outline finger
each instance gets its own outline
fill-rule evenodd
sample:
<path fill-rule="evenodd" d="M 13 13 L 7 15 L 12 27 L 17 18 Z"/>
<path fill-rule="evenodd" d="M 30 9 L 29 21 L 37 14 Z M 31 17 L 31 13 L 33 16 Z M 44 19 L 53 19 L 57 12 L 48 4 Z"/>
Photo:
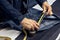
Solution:
<path fill-rule="evenodd" d="M 35 30 L 33 25 L 31 28 L 32 32 L 33 31 Z"/>
<path fill-rule="evenodd" d="M 53 14 L 51 13 L 52 11 L 52 9 L 49 5 L 49 7 L 46 8 L 48 8 L 47 15 Z"/>
<path fill-rule="evenodd" d="M 30 26 L 31 28 L 29 29 L 34 31 L 34 23 L 31 23 Z"/>
<path fill-rule="evenodd" d="M 30 20 L 32 24 L 36 24 L 38 27 L 39 25 L 35 20 L 31 20 L 30 18 Z"/>
<path fill-rule="evenodd" d="M 30 30 L 34 30 L 34 26 L 33 23 L 29 25 L 31 27 Z"/>
<path fill-rule="evenodd" d="M 39 23 L 37 23 L 37 22 L 33 20 L 34 24 L 37 24 L 35 25 L 39 27 Z"/>
<path fill-rule="evenodd" d="M 39 29 L 39 24 L 35 21 L 34 20 L 34 24 L 33 24 L 36 29 Z"/>
<path fill-rule="evenodd" d="M 39 27 L 35 24 L 37 23 L 32 24 L 34 25 L 34 29 L 38 29 Z"/>
<path fill-rule="evenodd" d="M 31 21 L 33 25 L 32 29 L 34 30 L 39 28 L 39 24 L 35 21 L 33 20 Z"/>
<path fill-rule="evenodd" d="M 34 28 L 38 30 L 40 28 L 38 26 L 34 25 Z"/>
<path fill-rule="evenodd" d="M 24 28 L 27 30 L 31 30 L 31 25 L 28 25 Z"/>
<path fill-rule="evenodd" d="M 33 26 L 33 24 L 30 20 L 29 22 L 24 23 L 31 26 Z"/>
<path fill-rule="evenodd" d="M 35 31 L 35 29 L 39 29 L 38 25 L 35 24 L 37 23 L 33 23 L 34 29 Z"/>
<path fill-rule="evenodd" d="M 46 7 L 44 5 L 43 7 L 43 13 L 47 12 L 46 11 Z"/>
<path fill-rule="evenodd" d="M 53 12 L 51 10 L 50 12 L 50 16 L 52 16 Z"/>
<path fill-rule="evenodd" d="M 53 13 L 52 11 L 48 11 L 50 12 L 47 14 L 51 16 Z"/>
<path fill-rule="evenodd" d="M 31 28 L 31 30 L 35 30 L 34 27 L 34 25 L 38 26 L 32 21 L 34 20 L 31 20 L 31 24 L 33 25 Z"/>
<path fill-rule="evenodd" d="M 27 30 L 31 30 L 32 25 L 33 26 L 30 22 L 28 23 L 24 23 L 24 28 Z"/>

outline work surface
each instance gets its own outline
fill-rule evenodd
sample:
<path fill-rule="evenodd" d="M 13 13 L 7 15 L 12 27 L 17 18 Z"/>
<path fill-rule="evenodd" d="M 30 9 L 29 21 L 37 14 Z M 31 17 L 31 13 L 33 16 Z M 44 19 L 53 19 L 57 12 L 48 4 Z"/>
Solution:
<path fill-rule="evenodd" d="M 59 34 L 60 32 L 60 24 L 58 24 L 53 27 L 47 30 L 41 31 L 42 32 L 37 32 L 33 37 L 29 37 L 28 40 L 55 40 Z M 53 9 L 53 12 L 59 16 L 60 16 L 60 7 L 59 3 L 60 5 L 60 0 L 58 0 L 52 5 Z M 15 39 L 18 40 L 22 40 L 23 39 L 23 35 L 22 34 L 20 35 Z"/>
<path fill-rule="evenodd" d="M 57 25 L 52 28 L 48 30 L 43 31 L 36 33 L 33 37 L 29 37 L 28 40 L 55 40 L 59 34 L 60 32 L 60 24 Z M 24 36 L 22 35 L 21 35 L 15 40 L 22 40 Z"/>

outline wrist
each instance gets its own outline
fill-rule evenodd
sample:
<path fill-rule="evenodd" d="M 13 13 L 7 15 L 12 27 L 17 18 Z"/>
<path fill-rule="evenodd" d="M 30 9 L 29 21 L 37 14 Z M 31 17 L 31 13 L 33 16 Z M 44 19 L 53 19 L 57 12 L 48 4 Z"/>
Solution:
<path fill-rule="evenodd" d="M 26 19 L 28 18 L 24 18 L 21 22 L 21 25 Z"/>

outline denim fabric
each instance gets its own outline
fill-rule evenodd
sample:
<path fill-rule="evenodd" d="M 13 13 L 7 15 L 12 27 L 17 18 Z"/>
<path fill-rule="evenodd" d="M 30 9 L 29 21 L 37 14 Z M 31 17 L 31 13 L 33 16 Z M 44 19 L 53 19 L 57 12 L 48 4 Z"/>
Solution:
<path fill-rule="evenodd" d="M 2 16 L 6 17 L 4 15 L 9 15 L 7 17 L 11 18 L 11 20 L 15 21 L 17 23 L 18 22 L 19 24 L 23 19 L 24 18 L 23 12 L 25 14 L 24 12 L 28 10 L 25 10 L 25 6 L 23 5 L 23 2 L 24 0 L 22 1 L 22 0 L 0 0 L 0 14 L 3 14 Z M 35 5 L 36 2 L 39 2 L 34 0 L 32 1 L 32 0 L 25 0 L 28 1 L 29 3 L 26 2 L 26 4 L 28 7 L 30 7 L 30 6 L 33 7 L 33 5 Z M 43 1 L 43 0 L 39 0 L 43 2 L 40 2 L 42 4 L 45 0 Z M 26 8 L 26 9 L 29 9 L 29 8 Z M 23 10 L 24 9 L 24 10 Z M 27 14 L 26 14 L 27 15 Z M 30 15 L 30 14 L 29 14 Z M 32 16 L 32 15 L 31 15 Z M 27 16 L 26 17 L 27 17 Z M 17 21 L 17 22 L 16 21 Z"/>
<path fill-rule="evenodd" d="M 60 23 L 60 21 L 48 20 L 43 20 L 43 23 L 40 24 L 40 27 L 38 31 L 49 29 L 53 27 L 57 24 Z"/>
<path fill-rule="evenodd" d="M 19 0 L 16 0 L 14 2 L 11 3 L 11 2 L 9 2 L 7 0 L 0 0 L 0 7 L 2 9 L 2 13 L 0 13 L 0 14 L 2 14 L 3 17 L 4 17 L 3 20 L 5 17 L 8 17 L 5 19 L 6 21 L 3 22 L 4 25 L 4 22 L 7 24 L 7 21 L 9 25 L 11 25 L 12 28 L 19 29 L 20 30 L 19 27 L 16 26 L 21 26 L 21 25 L 16 25 L 21 22 L 24 17 L 29 18 L 38 21 L 39 18 L 40 18 L 41 15 L 41 11 L 32 8 L 27 8 L 28 10 L 27 10 L 28 12 L 23 15 L 22 14 L 20 11 L 21 9 L 20 8 L 23 7 L 23 4 L 22 4 L 23 2 L 21 0 L 19 1 Z M 33 1 L 29 0 L 29 4 L 26 5 L 29 7 L 33 4 L 34 4 Z M 44 1 L 46 1 L 46 0 L 38 0 L 38 1 L 36 0 L 39 4 L 42 4 Z M 12 20 L 12 21 L 9 21 L 9 20 Z M 30 4 L 32 2 L 32 4 Z M 20 4 L 22 4 L 21 6 Z M 4 16 L 4 15 L 6 15 Z M 20 3 L 21 2 L 21 3 Z M 20 6 L 19 5 L 20 5 Z M 3 12 L 4 12 L 4 13 Z M 8 22 L 9 21 L 9 22 Z M 56 21 L 55 21 L 56 22 Z M 47 22 L 48 23 L 48 22 Z M 54 23 L 54 22 L 53 23 Z"/>
<path fill-rule="evenodd" d="M 12 20 L 7 18 L 6 17 L 4 22 L 3 20 L 0 24 L 3 24 L 1 25 L 0 26 L 0 27 L 4 26 L 3 27 L 6 25 L 14 29 L 18 30 L 22 30 L 22 26 L 21 25 L 17 25 L 18 23 L 15 19 L 16 23 Z M 38 21 L 38 20 L 40 16 L 41 11 L 39 11 L 35 9 L 32 8 L 27 11 L 30 11 L 23 16 L 37 21 Z M 4 15 L 8 17 L 10 15 Z"/>
<path fill-rule="evenodd" d="M 23 16 L 34 20 L 38 22 L 39 17 L 40 19 L 41 13 L 43 11 L 39 11 L 35 9 L 32 8 L 28 10 L 30 12 L 26 13 L 27 14 Z M 48 29 L 54 26 L 55 24 L 60 23 L 60 21 L 48 20 L 43 20 L 41 24 L 40 23 L 40 27 L 38 31 L 39 31 L 43 30 Z M 21 25 L 17 25 L 17 21 L 16 24 L 14 21 L 5 19 L 7 20 L 7 21 L 0 23 L 0 27 L 4 26 L 5 25 L 10 25 L 11 28 L 21 31 L 19 30 L 22 30 L 22 26 Z M 49 17 L 52 18 L 56 18 L 54 17 Z M 1 26 L 1 24 L 2 24 L 2 25 Z"/>
<path fill-rule="evenodd" d="M 40 18 L 42 11 L 37 10 L 33 8 L 29 8 L 31 9 L 28 9 L 28 14 L 27 12 L 24 16 L 31 19 L 38 21 L 39 17 Z"/>
<path fill-rule="evenodd" d="M 58 19 L 56 15 L 51 15 L 53 16 L 45 16 L 44 19 L 40 25 L 39 30 L 36 31 L 39 31 L 51 28 L 51 27 L 55 27 L 53 26 L 57 24 L 60 23 L 60 21 L 57 20 L 60 20 L 59 17 Z M 41 11 L 31 8 L 30 10 L 29 8 L 27 15 L 24 16 L 31 19 L 32 19 L 38 22 L 39 18 L 41 17 L 42 11 Z M 48 19 L 48 20 L 47 21 L 47 19 Z M 49 21 L 49 19 L 50 19 L 50 20 Z M 52 21 L 52 19 L 53 19 L 53 20 Z"/>
<path fill-rule="evenodd" d="M 7 20 L 9 21 L 1 22 L 0 23 L 0 28 L 4 28 L 8 27 L 13 29 L 16 30 L 21 31 L 22 30 L 22 26 L 20 25 L 15 24 L 15 22 L 11 20 Z"/>

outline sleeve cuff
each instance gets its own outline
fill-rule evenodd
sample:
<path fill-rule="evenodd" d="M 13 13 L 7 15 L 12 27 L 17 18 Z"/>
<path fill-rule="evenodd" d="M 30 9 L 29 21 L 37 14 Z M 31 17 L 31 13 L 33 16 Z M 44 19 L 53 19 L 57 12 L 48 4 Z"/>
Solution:
<path fill-rule="evenodd" d="M 20 25 L 21 21 L 25 18 L 22 14 L 22 16 L 19 16 L 13 19 L 14 22 L 18 25 Z"/>
<path fill-rule="evenodd" d="M 34 15 L 30 13 L 28 13 L 24 15 L 25 17 L 26 18 L 31 19 L 37 21 L 38 19 L 39 18 Z"/>

